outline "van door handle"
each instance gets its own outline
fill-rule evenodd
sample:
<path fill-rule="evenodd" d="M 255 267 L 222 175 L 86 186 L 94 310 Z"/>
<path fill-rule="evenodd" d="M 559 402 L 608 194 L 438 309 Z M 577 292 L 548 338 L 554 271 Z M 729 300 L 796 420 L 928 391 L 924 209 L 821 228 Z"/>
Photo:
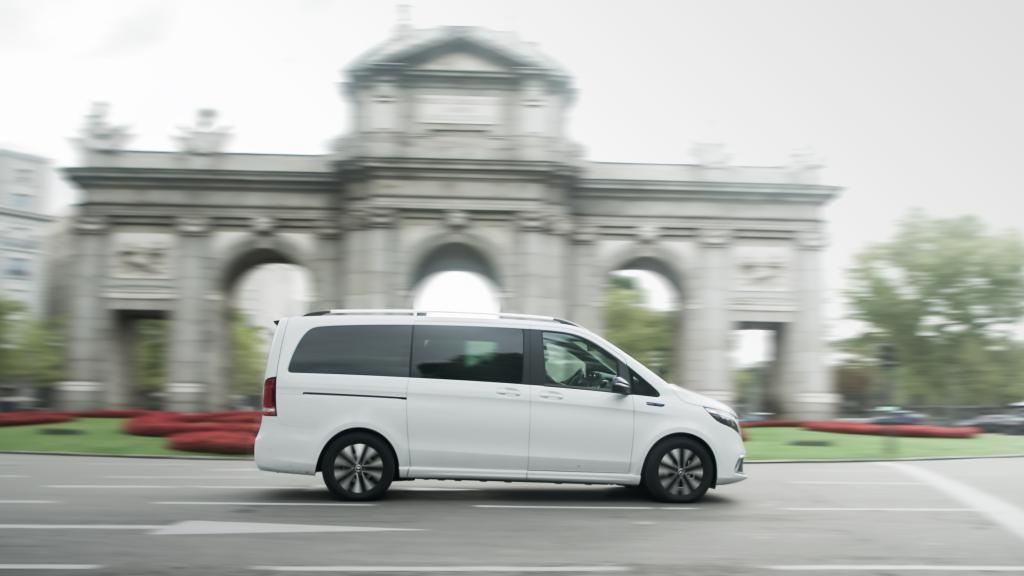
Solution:
<path fill-rule="evenodd" d="M 563 395 L 558 392 L 541 392 L 538 396 L 543 399 L 548 399 L 559 400 L 563 399 Z"/>
<path fill-rule="evenodd" d="M 512 397 L 518 397 L 522 395 L 517 389 L 513 388 L 502 388 L 497 390 L 496 394 L 501 396 Z"/>

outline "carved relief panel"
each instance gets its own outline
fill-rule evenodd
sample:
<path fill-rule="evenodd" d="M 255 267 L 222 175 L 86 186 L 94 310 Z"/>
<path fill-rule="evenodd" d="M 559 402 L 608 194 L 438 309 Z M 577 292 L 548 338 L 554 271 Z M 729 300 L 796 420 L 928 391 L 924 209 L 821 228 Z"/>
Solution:
<path fill-rule="evenodd" d="M 165 279 L 171 277 L 171 273 L 174 239 L 172 235 L 163 233 L 137 232 L 118 232 L 113 235 L 112 240 L 113 254 L 111 276 L 115 278 L 128 279 Z"/>

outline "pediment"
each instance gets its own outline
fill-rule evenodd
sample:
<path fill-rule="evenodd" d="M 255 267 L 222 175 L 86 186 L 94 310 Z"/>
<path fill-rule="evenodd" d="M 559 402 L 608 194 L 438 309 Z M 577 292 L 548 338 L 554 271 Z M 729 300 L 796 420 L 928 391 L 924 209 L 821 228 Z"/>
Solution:
<path fill-rule="evenodd" d="M 414 68 L 424 70 L 434 70 L 480 72 L 501 72 L 509 70 L 510 64 L 507 60 L 503 61 L 464 49 L 454 49 L 432 54 L 418 62 L 412 63 Z"/>
<path fill-rule="evenodd" d="M 417 30 L 395 37 L 362 56 L 349 69 L 350 73 L 382 66 L 392 70 L 396 67 L 435 71 L 496 72 L 527 68 L 565 75 L 560 66 L 530 44 L 522 41 L 510 33 L 500 32 L 472 27 L 443 27 L 423 30 Z"/>

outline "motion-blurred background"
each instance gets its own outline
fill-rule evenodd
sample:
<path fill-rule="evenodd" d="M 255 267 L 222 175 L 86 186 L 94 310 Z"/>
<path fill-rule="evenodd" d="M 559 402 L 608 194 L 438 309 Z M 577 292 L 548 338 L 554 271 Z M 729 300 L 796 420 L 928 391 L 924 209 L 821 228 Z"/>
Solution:
<path fill-rule="evenodd" d="M 542 314 L 570 318 L 604 335 L 666 378 L 732 403 L 747 423 L 789 424 L 825 420 L 980 428 L 973 445 L 905 445 L 906 450 L 999 453 L 1021 450 L 987 433 L 1024 434 L 1024 290 L 1018 135 L 1024 128 L 1019 2 L 620 2 L 118 1 L 7 1 L 0 5 L 0 248 L 0 403 L 5 411 L 134 408 L 198 411 L 255 408 L 275 318 L 326 308 L 393 308 Z M 751 442 L 773 442 L 769 455 L 863 446 L 802 431 L 751 430 Z"/>

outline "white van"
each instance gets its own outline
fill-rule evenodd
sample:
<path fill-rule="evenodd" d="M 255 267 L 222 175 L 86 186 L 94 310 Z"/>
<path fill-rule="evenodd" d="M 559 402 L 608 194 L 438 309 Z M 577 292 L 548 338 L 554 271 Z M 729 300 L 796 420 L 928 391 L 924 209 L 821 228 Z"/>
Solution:
<path fill-rule="evenodd" d="M 262 423 L 255 443 L 255 460 L 260 470 L 311 475 L 320 472 L 329 491 L 343 500 L 368 500 L 380 497 L 393 481 L 425 478 L 596 483 L 642 486 L 657 501 L 690 502 L 700 499 L 708 488 L 744 480 L 744 451 L 736 414 L 722 403 L 668 383 L 615 346 L 574 323 L 554 318 L 507 314 L 451 314 L 397 310 L 334 310 L 280 319 L 270 349 L 264 384 Z"/>

